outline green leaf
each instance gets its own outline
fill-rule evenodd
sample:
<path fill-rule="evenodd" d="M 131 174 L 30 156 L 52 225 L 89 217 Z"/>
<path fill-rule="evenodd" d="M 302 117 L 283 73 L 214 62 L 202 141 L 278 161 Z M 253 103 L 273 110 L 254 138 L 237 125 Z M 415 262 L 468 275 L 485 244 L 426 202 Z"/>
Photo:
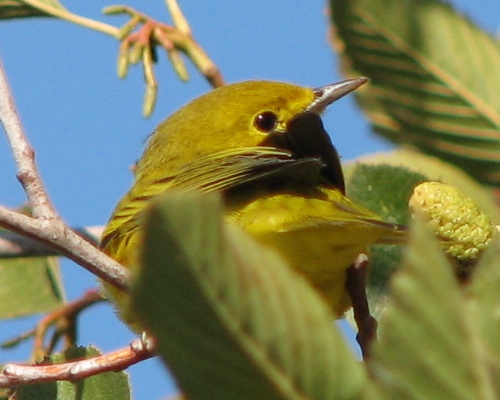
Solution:
<path fill-rule="evenodd" d="M 0 19 L 26 18 L 27 17 L 52 17 L 51 10 L 66 10 L 57 0 L 28 0 L 24 1 L 20 0 L 0 0 Z"/>
<path fill-rule="evenodd" d="M 402 143 L 412 143 L 424 151 L 454 163 L 482 181 L 496 185 L 500 184 L 500 142 L 497 137 L 500 127 L 500 76 L 497 71 L 500 60 L 500 44 L 491 36 L 483 32 L 447 4 L 436 0 L 331 0 L 332 18 L 335 26 L 333 42 L 342 56 L 344 68 L 347 74 L 366 75 L 372 80 L 371 84 L 357 91 L 361 105 L 377 131 L 391 140 Z"/>
<path fill-rule="evenodd" d="M 491 383 L 497 396 L 500 392 L 500 326 L 499 321 L 500 299 L 499 295 L 500 281 L 500 242 L 497 236 L 492 245 L 487 249 L 476 267 L 471 284 L 468 288 L 468 300 L 469 312 L 474 316 L 483 340 L 478 345 L 482 346 L 477 350 L 482 351 L 485 362 L 488 368 L 485 372 L 491 375 Z"/>
<path fill-rule="evenodd" d="M 326 306 L 305 280 L 289 268 L 277 254 L 259 245 L 236 227 L 222 223 L 222 206 L 220 198 L 215 194 L 188 193 L 168 193 L 157 201 L 147 218 L 142 267 L 133 292 L 133 306 L 137 316 L 156 338 L 160 355 L 170 368 L 187 398 L 242 399 L 351 399 L 360 398 L 365 380 L 364 372 L 332 323 L 333 318 Z"/>
<path fill-rule="evenodd" d="M 405 167 L 385 164 L 371 165 L 356 163 L 349 175 L 349 179 L 347 183 L 347 193 L 350 198 L 381 216 L 384 220 L 401 224 L 407 224 L 409 219 L 408 202 L 414 187 L 427 179 L 423 174 L 412 171 Z"/>
<path fill-rule="evenodd" d="M 23 316 L 50 311 L 61 305 L 64 301 L 64 293 L 60 275 L 59 267 L 57 258 L 18 258 L 20 259 L 1 260 L 0 265 L 0 319 L 11 318 Z"/>
<path fill-rule="evenodd" d="M 346 176 L 347 194 L 353 200 L 378 214 L 386 221 L 406 225 L 409 219 L 408 202 L 414 187 L 418 184 L 426 180 L 426 176 L 402 166 L 397 166 L 385 164 L 369 164 L 357 163 L 350 167 Z M 398 246 L 372 246 L 370 250 L 370 265 L 367 291 L 370 308 L 376 318 L 381 314 L 386 304 L 389 278 L 401 263 L 402 248 Z"/>
<path fill-rule="evenodd" d="M 408 202 L 414 186 L 423 181 L 439 181 L 455 186 L 474 199 L 481 209 L 491 216 L 492 220 L 499 220 L 496 216 L 498 212 L 496 204 L 493 200 L 493 193 L 483 187 L 459 169 L 438 159 L 413 150 L 403 148 L 387 153 L 381 153 L 364 157 L 352 163 L 346 165 L 345 170 L 347 192 L 350 198 L 379 214 L 386 220 L 404 224 L 408 224 Z M 399 267 L 404 246 L 371 246 L 370 251 L 370 265 L 367 291 L 370 308 L 374 316 L 378 318 L 383 312 L 387 304 L 388 286 L 391 276 Z"/>
<path fill-rule="evenodd" d="M 379 341 L 374 345 L 372 358 L 369 365 L 376 384 L 383 394 L 384 399 L 438 399 L 471 400 L 499 398 L 500 393 L 495 392 L 492 376 L 488 372 L 490 354 L 486 351 L 478 322 L 468 310 L 467 299 L 454 276 L 452 267 L 448 262 L 432 235 L 427 231 L 424 223 L 417 221 L 414 226 L 412 242 L 403 268 L 394 278 L 392 284 L 392 297 L 379 326 Z M 498 317 L 494 320 L 488 320 L 492 324 L 498 324 Z"/>
<path fill-rule="evenodd" d="M 493 202 L 494 196 L 493 191 L 486 188 L 456 166 L 439 159 L 439 158 L 427 155 L 419 151 L 403 147 L 390 152 L 380 153 L 370 155 L 362 157 L 355 162 L 358 163 L 376 165 L 390 165 L 398 167 L 403 167 L 418 174 L 424 175 L 427 181 L 439 181 L 456 187 L 474 199 L 482 209 L 491 214 L 495 213 L 497 209 L 497 205 Z M 352 167 L 348 165 L 346 171 L 346 175 L 347 181 Z"/>
<path fill-rule="evenodd" d="M 41 400 L 126 400 L 131 399 L 129 380 L 127 373 L 122 372 L 108 372 L 97 375 L 75 382 L 62 381 L 24 385 L 18 386 L 16 390 L 16 400 L 30 400 L 34 399 Z M 85 358 L 95 357 L 101 354 L 98 350 L 92 347 L 75 347 L 67 350 L 62 354 L 57 354 L 50 357 L 44 363 L 60 363 Z"/>

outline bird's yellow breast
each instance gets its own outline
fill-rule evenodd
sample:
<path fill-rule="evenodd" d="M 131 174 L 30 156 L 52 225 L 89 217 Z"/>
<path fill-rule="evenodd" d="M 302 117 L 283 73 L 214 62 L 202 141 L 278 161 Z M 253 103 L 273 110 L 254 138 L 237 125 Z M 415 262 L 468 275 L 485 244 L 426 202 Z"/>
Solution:
<path fill-rule="evenodd" d="M 228 210 L 226 220 L 230 223 L 236 223 L 263 245 L 275 250 L 297 271 L 308 279 L 319 291 L 337 315 L 342 315 L 350 304 L 345 288 L 346 270 L 361 251 L 387 233 L 391 228 L 381 222 L 377 216 L 351 202 L 334 189 L 323 189 L 304 195 L 286 193 L 263 196 L 237 208 Z"/>

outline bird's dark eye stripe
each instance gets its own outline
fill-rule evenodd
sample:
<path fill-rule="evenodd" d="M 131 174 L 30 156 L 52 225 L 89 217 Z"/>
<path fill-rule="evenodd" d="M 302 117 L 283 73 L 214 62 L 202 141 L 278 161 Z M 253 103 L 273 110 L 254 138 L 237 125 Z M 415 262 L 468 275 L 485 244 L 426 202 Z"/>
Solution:
<path fill-rule="evenodd" d="M 263 132 L 268 133 L 273 132 L 277 126 L 278 118 L 274 112 L 268 111 L 260 113 L 255 117 L 254 122 L 254 126 L 259 130 Z"/>

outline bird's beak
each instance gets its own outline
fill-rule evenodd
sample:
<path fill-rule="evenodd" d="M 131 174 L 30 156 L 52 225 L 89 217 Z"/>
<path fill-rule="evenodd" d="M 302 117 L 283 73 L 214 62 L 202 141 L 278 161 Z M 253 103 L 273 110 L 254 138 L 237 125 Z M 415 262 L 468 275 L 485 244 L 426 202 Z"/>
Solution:
<path fill-rule="evenodd" d="M 367 82 L 369 79 L 365 77 L 361 77 L 342 81 L 336 83 L 313 89 L 315 98 L 311 104 L 307 107 L 305 111 L 309 111 L 321 113 L 329 105 Z"/>

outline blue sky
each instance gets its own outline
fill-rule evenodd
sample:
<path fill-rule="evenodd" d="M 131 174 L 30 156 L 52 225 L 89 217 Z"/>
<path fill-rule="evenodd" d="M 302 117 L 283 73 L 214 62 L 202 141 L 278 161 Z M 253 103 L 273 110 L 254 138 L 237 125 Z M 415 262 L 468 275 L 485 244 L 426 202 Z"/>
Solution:
<path fill-rule="evenodd" d="M 191 82 L 182 84 L 178 81 L 162 54 L 156 70 L 160 86 L 156 111 L 149 120 L 141 116 L 144 87 L 140 67 L 132 68 L 127 79 L 121 82 L 116 76 L 117 42 L 110 37 L 57 20 L 32 20 L 1 22 L 0 27 L 0 56 L 6 70 L 25 129 L 37 153 L 37 160 L 47 187 L 58 211 L 72 226 L 101 225 L 105 223 L 118 199 L 128 190 L 132 177 L 128 168 L 141 154 L 145 138 L 161 120 L 190 100 L 209 90 L 208 83 L 190 66 Z M 337 69 L 337 61 L 327 42 L 327 27 L 324 1 L 295 2 L 259 0 L 249 2 L 232 2 L 217 0 L 191 2 L 180 0 L 180 4 L 189 20 L 195 36 L 221 70 L 228 83 L 255 78 L 287 81 L 309 86 L 318 86 L 341 79 Z M 325 125 L 344 160 L 390 148 L 389 144 L 373 135 L 351 98 L 345 98 L 330 109 L 325 116 Z M 126 345 L 133 336 L 117 319 L 108 305 L 100 305 L 84 313 L 79 344 L 92 343 L 107 351 Z M 167 380 L 157 361 L 149 361 L 130 370 L 136 399 L 159 398 L 172 391 L 171 383 Z M 26 199 L 15 178 L 15 168 L 5 140 L 0 137 L 0 204 L 18 206 Z M 500 32 L 500 2 L 496 0 L 454 0 L 453 4 L 490 32 Z M 63 272 L 69 299 L 76 298 L 87 288 L 95 286 L 95 279 L 79 267 L 64 261 Z M 124 18 L 102 16 L 101 9 L 110 4 L 103 1 L 84 2 L 74 0 L 63 2 L 73 12 L 119 26 Z M 137 0 L 126 3 L 160 20 L 169 21 L 163 1 L 142 2 Z M 0 322 L 0 341 L 27 329 L 34 322 L 30 320 Z M 29 349 L 25 346 L 16 351 L 0 351 L 0 363 L 26 359 Z"/>

